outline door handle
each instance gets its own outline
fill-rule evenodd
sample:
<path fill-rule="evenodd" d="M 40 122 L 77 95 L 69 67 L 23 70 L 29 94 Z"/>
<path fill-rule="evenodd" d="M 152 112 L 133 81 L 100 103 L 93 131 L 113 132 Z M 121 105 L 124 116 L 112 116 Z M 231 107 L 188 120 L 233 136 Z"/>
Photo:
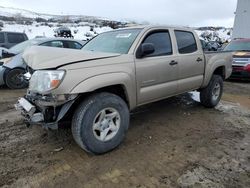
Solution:
<path fill-rule="evenodd" d="M 198 57 L 196 61 L 199 62 L 203 61 L 203 59 L 199 57 Z"/>
<path fill-rule="evenodd" d="M 173 60 L 168 64 L 172 66 L 179 64 L 178 63 L 178 62 L 174 60 Z"/>

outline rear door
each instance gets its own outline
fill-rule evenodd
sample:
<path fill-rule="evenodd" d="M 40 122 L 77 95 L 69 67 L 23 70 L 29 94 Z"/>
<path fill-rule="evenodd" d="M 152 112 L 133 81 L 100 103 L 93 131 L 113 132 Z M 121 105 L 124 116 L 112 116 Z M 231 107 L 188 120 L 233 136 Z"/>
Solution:
<path fill-rule="evenodd" d="M 173 95 L 177 92 L 177 72 L 178 68 L 176 64 L 173 63 L 177 56 L 173 53 L 173 49 L 170 32 L 167 30 L 160 30 L 158 31 L 151 31 L 144 35 L 143 39 L 140 45 L 144 43 L 150 43 L 154 45 L 155 49 L 154 53 L 149 55 L 142 58 L 136 58 L 135 60 L 136 70 L 138 102 L 140 104 L 144 104 L 150 102 Z"/>
<path fill-rule="evenodd" d="M 192 90 L 199 88 L 202 84 L 204 75 L 205 63 L 204 57 L 203 50 L 199 49 L 196 41 L 200 41 L 199 40 L 191 31 L 189 31 L 176 30 L 174 31 L 177 44 L 178 64 L 178 93 L 182 93 L 187 91 Z"/>

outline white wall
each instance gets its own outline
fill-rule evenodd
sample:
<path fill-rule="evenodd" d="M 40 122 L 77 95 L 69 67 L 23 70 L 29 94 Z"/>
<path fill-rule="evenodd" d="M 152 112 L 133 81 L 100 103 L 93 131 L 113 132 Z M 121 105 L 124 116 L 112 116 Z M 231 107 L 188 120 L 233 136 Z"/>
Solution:
<path fill-rule="evenodd" d="M 238 0 L 237 8 L 236 13 L 234 27 L 233 34 L 233 38 L 250 38 L 250 0 Z"/>

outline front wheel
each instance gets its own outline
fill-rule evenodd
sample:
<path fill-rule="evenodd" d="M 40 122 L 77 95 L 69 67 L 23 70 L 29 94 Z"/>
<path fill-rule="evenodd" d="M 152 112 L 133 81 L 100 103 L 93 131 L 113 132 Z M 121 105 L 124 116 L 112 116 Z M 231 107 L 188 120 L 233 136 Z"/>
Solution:
<path fill-rule="evenodd" d="M 201 90 L 200 94 L 200 98 L 201 104 L 205 106 L 205 107 L 212 108 L 216 106 L 219 102 L 222 96 L 223 90 L 223 80 L 221 76 L 217 75 L 213 75 L 207 87 Z"/>
<path fill-rule="evenodd" d="M 6 74 L 5 80 L 5 84 L 11 89 L 22 89 L 27 87 L 28 86 L 28 82 L 24 79 L 24 75 L 26 72 L 24 69 L 20 68 L 16 68 L 9 70 Z"/>
<path fill-rule="evenodd" d="M 105 153 L 115 148 L 120 145 L 124 138 L 129 125 L 129 112 L 127 104 L 119 96 L 109 93 L 99 93 L 91 96 L 81 103 L 77 109 L 73 117 L 72 124 L 72 133 L 75 140 L 80 147 L 86 151 L 96 154 L 100 154 Z"/>

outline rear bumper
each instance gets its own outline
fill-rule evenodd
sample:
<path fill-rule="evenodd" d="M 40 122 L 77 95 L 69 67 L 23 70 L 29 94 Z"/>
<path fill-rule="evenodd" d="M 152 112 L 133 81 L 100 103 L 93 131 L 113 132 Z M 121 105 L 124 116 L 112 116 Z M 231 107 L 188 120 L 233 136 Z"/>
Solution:
<path fill-rule="evenodd" d="M 240 69 L 238 67 L 236 68 L 233 67 L 233 69 L 232 74 L 230 78 L 241 79 L 250 79 L 250 72 L 243 69 L 244 68 Z"/>
<path fill-rule="evenodd" d="M 62 120 L 72 105 L 75 101 L 75 98 L 70 99 L 60 103 L 57 106 L 56 104 L 52 105 L 55 101 L 53 101 L 50 97 L 51 101 L 45 100 L 41 98 L 38 99 L 30 98 L 27 96 L 23 97 L 25 98 L 20 98 L 16 104 L 15 105 L 16 109 L 21 112 L 21 114 L 24 118 L 25 122 L 27 126 L 34 125 L 39 125 L 46 129 L 54 129 L 52 130 L 58 129 L 58 124 L 60 120 Z"/>

